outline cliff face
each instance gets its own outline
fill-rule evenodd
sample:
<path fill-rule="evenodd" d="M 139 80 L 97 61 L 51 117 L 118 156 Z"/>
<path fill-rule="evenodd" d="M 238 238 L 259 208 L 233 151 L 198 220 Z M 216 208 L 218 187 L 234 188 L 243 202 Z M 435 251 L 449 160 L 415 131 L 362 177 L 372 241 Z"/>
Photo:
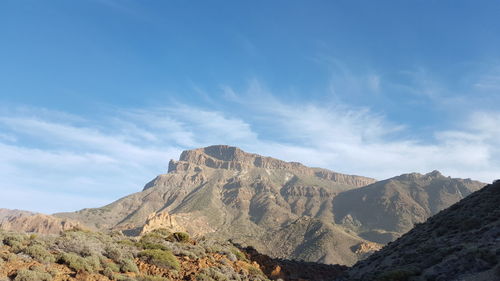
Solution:
<path fill-rule="evenodd" d="M 376 180 L 371 178 L 359 176 L 338 173 L 324 169 L 312 168 L 303 165 L 297 162 L 287 162 L 270 157 L 266 157 L 255 154 L 247 153 L 236 147 L 220 145 L 185 151 L 180 156 L 179 161 L 170 160 L 168 172 L 181 171 L 187 170 L 192 166 L 203 166 L 215 169 L 223 169 L 239 171 L 247 171 L 256 168 L 261 168 L 269 170 L 277 170 L 288 171 L 295 174 L 313 177 L 313 176 L 354 187 L 361 187 L 376 182 Z"/>
<path fill-rule="evenodd" d="M 166 229 L 172 232 L 182 232 L 187 230 L 178 224 L 174 217 L 169 214 L 165 211 L 157 213 L 153 213 L 149 215 L 141 231 L 140 236 L 153 231 L 157 229 Z"/>

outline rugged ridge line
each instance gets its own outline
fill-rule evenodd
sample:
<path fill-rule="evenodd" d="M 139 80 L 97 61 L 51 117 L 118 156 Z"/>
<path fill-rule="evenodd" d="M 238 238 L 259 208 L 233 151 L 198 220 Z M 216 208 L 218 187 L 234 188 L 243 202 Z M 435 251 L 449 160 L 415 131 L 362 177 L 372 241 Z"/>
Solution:
<path fill-rule="evenodd" d="M 308 176 L 315 176 L 321 178 L 356 187 L 361 187 L 376 182 L 375 179 L 367 177 L 337 173 L 326 169 L 308 167 L 298 162 L 288 162 L 273 158 L 245 152 L 239 148 L 225 145 L 216 145 L 208 147 L 183 151 L 180 156 L 178 161 L 170 160 L 169 165 L 168 172 L 185 171 L 189 169 L 192 165 L 210 167 L 208 168 L 242 171 L 254 168 L 260 168 L 272 170 L 286 170 Z"/>

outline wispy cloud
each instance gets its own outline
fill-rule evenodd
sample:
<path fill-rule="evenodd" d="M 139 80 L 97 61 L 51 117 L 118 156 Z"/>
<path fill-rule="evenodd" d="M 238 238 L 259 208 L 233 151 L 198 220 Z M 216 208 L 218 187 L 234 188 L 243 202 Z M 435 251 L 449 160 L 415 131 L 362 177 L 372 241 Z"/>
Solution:
<path fill-rule="evenodd" d="M 427 172 L 437 168 L 448 175 L 490 181 L 497 177 L 500 169 L 499 128 L 500 112 L 474 112 L 451 128 L 434 132 L 431 142 L 402 136 L 408 130 L 405 125 L 388 121 L 384 116 L 365 107 L 354 107 L 339 103 L 297 103 L 278 99 L 255 79 L 244 90 L 236 90 L 228 86 L 223 87 L 224 112 L 178 103 L 163 107 L 123 109 L 106 112 L 97 120 L 89 120 L 80 116 L 34 108 L 25 108 L 0 111 L 0 134 L 5 137 L 0 138 L 0 171 L 2 192 L 17 192 L 24 196 L 1 196 L 0 206 L 49 212 L 70 210 L 100 205 L 141 189 L 143 184 L 158 174 L 165 173 L 168 159 L 177 158 L 182 150 L 214 144 L 236 145 L 248 151 L 335 170 L 341 172 L 370 176 L 381 179 L 407 172 Z M 65 199 L 60 202 L 48 200 L 52 195 Z"/>

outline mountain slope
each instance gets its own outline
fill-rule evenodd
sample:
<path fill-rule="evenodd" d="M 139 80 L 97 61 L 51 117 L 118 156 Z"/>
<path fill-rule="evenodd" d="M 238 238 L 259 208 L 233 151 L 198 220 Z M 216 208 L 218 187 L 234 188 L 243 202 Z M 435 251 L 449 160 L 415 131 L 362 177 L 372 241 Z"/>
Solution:
<path fill-rule="evenodd" d="M 425 223 L 419 224 L 409 232 L 363 261 L 359 262 L 349 270 L 350 280 L 408 280 L 412 275 L 415 280 L 464 280 L 487 281 L 500 280 L 500 180 L 470 195 L 458 203 L 430 218 Z"/>
<path fill-rule="evenodd" d="M 152 212 L 168 212 L 175 221 L 193 235 L 215 236 L 220 239 L 232 239 L 241 244 L 254 246 L 258 250 L 276 257 L 301 258 L 328 263 L 353 264 L 365 253 L 352 252 L 351 248 L 367 241 L 346 232 L 341 228 L 333 224 L 332 199 L 341 192 L 376 182 L 370 178 L 340 174 L 323 169 L 306 167 L 299 163 L 287 162 L 244 152 L 237 148 L 226 146 L 214 146 L 182 152 L 179 161 L 170 161 L 168 174 L 160 175 L 145 186 L 143 191 L 123 198 L 109 205 L 95 209 L 86 209 L 73 213 L 56 214 L 60 217 L 75 219 L 97 229 L 119 229 L 131 234 L 138 234 Z M 272 237 L 288 237 L 289 244 L 286 250 L 281 249 L 281 245 Z M 342 241 L 340 249 L 332 246 Z"/>
<path fill-rule="evenodd" d="M 223 240 L 230 239 L 239 244 L 253 246 L 260 252 L 274 257 L 301 259 L 309 261 L 350 265 L 380 247 L 376 242 L 386 242 L 400 236 L 416 222 L 424 220 L 435 211 L 450 205 L 481 184 L 477 182 L 447 178 L 440 175 L 410 176 L 406 175 L 376 184 L 374 179 L 337 173 L 323 169 L 307 167 L 299 163 L 283 161 L 246 152 L 234 147 L 218 145 L 182 152 L 179 161 L 170 161 L 168 173 L 160 175 L 146 185 L 143 191 L 129 195 L 101 208 L 85 209 L 78 212 L 55 214 L 59 217 L 77 220 L 94 229 L 103 230 L 109 229 L 120 230 L 129 235 L 137 235 L 144 231 L 144 224 L 149 231 L 157 225 L 171 225 L 187 231 L 195 236 L 207 236 Z M 460 181 L 464 182 L 457 197 L 444 196 L 438 203 L 420 204 L 417 198 L 444 193 Z M 393 213 L 398 214 L 388 225 L 382 225 L 377 220 L 358 212 L 373 207 L 377 214 L 385 215 Z M 391 205 L 378 204 L 387 198 Z M 422 206 L 428 206 L 429 211 L 421 211 Z M 397 194 L 391 198 L 384 195 Z M 388 240 L 379 239 L 388 235 Z M 423 181 L 426 176 L 433 179 Z M 398 182 L 406 184 L 385 184 Z M 385 188 L 394 185 L 398 188 Z"/>
<path fill-rule="evenodd" d="M 486 184 L 468 179 L 460 179 L 445 177 L 437 171 L 423 175 L 416 173 L 406 174 L 389 179 L 377 182 L 361 188 L 344 192 L 336 197 L 333 203 L 335 222 L 355 231 L 362 237 L 369 240 L 385 244 L 393 240 L 409 230 L 416 224 L 424 221 L 441 210 L 452 205 Z"/>

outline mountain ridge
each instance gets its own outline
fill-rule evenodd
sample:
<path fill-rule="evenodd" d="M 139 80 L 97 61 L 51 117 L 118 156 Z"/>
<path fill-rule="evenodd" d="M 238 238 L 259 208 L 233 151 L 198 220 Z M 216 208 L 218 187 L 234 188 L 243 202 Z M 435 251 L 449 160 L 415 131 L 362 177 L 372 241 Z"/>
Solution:
<path fill-rule="evenodd" d="M 187 231 L 195 237 L 208 237 L 224 240 L 232 240 L 244 246 L 253 246 L 260 252 L 276 258 L 296 259 L 316 262 L 352 265 L 386 243 L 395 239 L 407 231 L 408 225 L 426 218 L 430 213 L 411 213 L 411 208 L 422 209 L 421 202 L 415 199 L 410 191 L 415 185 L 422 194 L 426 194 L 428 181 L 417 174 L 410 174 L 378 182 L 370 178 L 340 174 L 324 169 L 308 167 L 296 162 L 289 162 L 245 152 L 235 147 L 219 145 L 185 151 L 181 154 L 178 161 L 170 160 L 168 173 L 160 175 L 145 185 L 142 191 L 127 196 L 100 208 L 84 209 L 76 212 L 55 214 L 56 217 L 78 221 L 94 230 L 118 230 L 130 235 L 139 235 L 145 228 L 150 230 L 159 225 L 171 225 Z M 397 214 L 394 219 L 397 223 L 406 220 L 400 228 L 380 227 L 375 223 L 366 222 L 354 210 L 364 204 L 358 194 L 367 191 L 376 190 L 370 200 L 376 203 L 372 212 L 377 216 L 384 216 L 384 212 L 391 211 L 386 206 L 394 206 Z M 438 191 L 446 189 L 447 185 L 456 186 L 455 181 L 432 171 L 430 178 L 440 178 L 443 184 L 437 187 Z M 464 192 L 454 197 L 445 192 L 445 200 L 435 206 L 446 207 L 468 194 Z M 471 192 L 483 185 L 478 182 L 462 180 L 462 187 Z M 392 182 L 395 187 L 388 190 L 397 196 L 384 197 L 385 185 L 380 183 Z M 343 197 L 355 200 L 345 206 L 339 203 L 338 199 Z M 155 217 L 151 214 L 165 214 Z"/>

